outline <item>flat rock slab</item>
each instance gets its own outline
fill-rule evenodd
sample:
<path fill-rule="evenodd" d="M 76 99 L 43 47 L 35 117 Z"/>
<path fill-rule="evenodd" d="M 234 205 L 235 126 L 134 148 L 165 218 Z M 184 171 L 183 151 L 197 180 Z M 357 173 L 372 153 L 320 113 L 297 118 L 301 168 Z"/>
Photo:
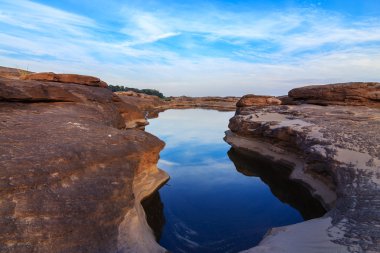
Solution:
<path fill-rule="evenodd" d="M 58 74 L 51 72 L 44 72 L 40 73 L 34 73 L 21 76 L 21 79 L 24 80 L 46 81 L 54 82 L 67 83 L 72 83 L 91 86 L 107 88 L 109 86 L 105 82 L 96 77 L 82 75 L 74 74 Z"/>
<path fill-rule="evenodd" d="M 348 105 L 360 105 L 373 106 L 380 107 L 380 83 L 374 82 L 353 82 L 349 83 L 342 83 L 323 85 L 318 85 L 308 86 L 297 88 L 290 90 L 288 94 L 291 99 L 298 100 L 303 100 L 307 103 L 314 104 L 322 104 L 329 105 L 327 104 Z"/>

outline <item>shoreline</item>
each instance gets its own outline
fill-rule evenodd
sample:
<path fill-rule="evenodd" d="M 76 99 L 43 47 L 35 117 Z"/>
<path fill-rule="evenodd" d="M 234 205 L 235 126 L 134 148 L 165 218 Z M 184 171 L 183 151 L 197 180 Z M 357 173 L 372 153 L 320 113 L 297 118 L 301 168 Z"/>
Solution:
<path fill-rule="evenodd" d="M 378 171 L 380 167 L 380 161 L 377 149 L 376 132 L 379 126 L 380 110 L 375 108 L 344 106 L 334 106 L 299 105 L 295 106 L 269 106 L 263 107 L 251 106 L 240 108 L 231 120 L 229 126 L 232 131 L 226 133 L 225 140 L 234 148 L 258 154 L 278 162 L 282 162 L 294 168 L 289 178 L 308 186 L 313 195 L 322 200 L 328 212 L 323 217 L 291 225 L 270 229 L 259 245 L 242 252 L 257 253 L 269 252 L 278 253 L 307 252 L 315 253 L 340 252 L 377 252 L 380 246 L 378 239 L 378 197 L 380 181 Z M 365 127 L 367 131 L 361 131 Z"/>
<path fill-rule="evenodd" d="M 133 189 L 135 196 L 135 201 L 134 206 L 124 217 L 123 222 L 119 225 L 118 248 L 118 252 L 123 253 L 131 252 L 142 253 L 163 253 L 168 251 L 160 245 L 155 239 L 153 231 L 147 223 L 146 215 L 143 207 L 141 203 L 144 199 L 150 196 L 161 188 L 170 178 L 166 172 L 156 167 L 157 171 L 158 172 L 145 175 L 142 177 L 136 176 L 133 183 Z"/>

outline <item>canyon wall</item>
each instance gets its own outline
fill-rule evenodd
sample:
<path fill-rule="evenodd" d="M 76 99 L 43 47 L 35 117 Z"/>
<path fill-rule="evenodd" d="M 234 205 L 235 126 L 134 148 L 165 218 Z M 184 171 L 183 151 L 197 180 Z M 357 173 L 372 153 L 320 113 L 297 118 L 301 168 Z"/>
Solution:
<path fill-rule="evenodd" d="M 293 169 L 289 178 L 307 186 L 312 195 L 320 201 L 328 211 L 323 217 L 288 226 L 271 229 L 257 247 L 247 250 L 248 252 L 380 252 L 380 134 L 379 83 L 349 83 L 332 85 L 300 88 L 290 91 L 288 98 L 282 101 L 292 105 L 275 105 L 271 102 L 254 104 L 252 95 L 249 104 L 240 102 L 235 115 L 230 121 L 229 127 L 231 131 L 226 132 L 225 140 L 237 151 L 247 152 L 255 156 L 263 156 Z M 326 106 L 310 105 L 312 104 L 322 104 Z"/>
<path fill-rule="evenodd" d="M 96 252 L 166 252 L 155 241 L 153 233 L 147 224 L 141 201 L 168 180 L 168 175 L 156 167 L 160 150 L 164 147 L 164 143 L 154 136 L 138 129 L 146 124 L 145 116 L 136 106 L 125 103 L 121 99 L 106 88 L 107 84 L 96 78 L 76 75 L 62 75 L 51 73 L 36 74 L 24 73 L 22 77 L 0 78 L 0 228 L 0 252 Z"/>

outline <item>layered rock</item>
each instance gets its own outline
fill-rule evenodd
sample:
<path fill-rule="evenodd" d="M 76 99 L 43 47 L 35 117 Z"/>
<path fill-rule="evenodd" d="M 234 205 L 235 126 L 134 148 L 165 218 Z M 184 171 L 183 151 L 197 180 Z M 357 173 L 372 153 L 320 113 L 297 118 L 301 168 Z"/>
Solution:
<path fill-rule="evenodd" d="M 293 168 L 289 178 L 302 183 L 309 188 L 311 193 L 320 201 L 329 212 L 324 217 L 289 226 L 272 229 L 258 246 L 246 252 L 380 252 L 380 246 L 380 145 L 380 109 L 376 108 L 348 106 L 337 106 L 296 105 L 282 106 L 257 106 L 241 107 L 230 121 L 230 130 L 226 135 L 226 141 L 232 145 L 234 149 L 265 157 Z M 371 99 L 372 106 L 377 107 L 377 100 Z M 310 97 L 319 92 L 313 88 Z M 371 87 L 365 94 L 374 94 Z"/>
<path fill-rule="evenodd" d="M 380 83 L 372 82 L 353 82 L 349 83 L 341 83 L 325 85 L 315 85 L 292 89 L 287 96 L 296 101 L 300 101 L 311 104 L 328 105 L 359 105 L 374 106 L 379 107 L 380 97 Z"/>
<path fill-rule="evenodd" d="M 5 67 L 0 66 L 0 77 L 2 77 L 12 79 L 20 79 L 21 77 L 32 73 L 32 72 L 25 70 L 15 68 L 11 68 Z"/>
<path fill-rule="evenodd" d="M 126 92 L 115 92 L 116 95 L 120 97 L 123 102 L 127 104 L 138 108 L 139 111 L 143 113 L 147 116 L 153 116 L 157 117 L 161 107 L 165 102 L 165 101 L 156 96 L 133 92 L 134 91 L 130 91 Z"/>
<path fill-rule="evenodd" d="M 242 97 L 236 104 L 237 107 L 257 106 L 264 105 L 280 105 L 282 101 L 272 96 L 261 96 L 250 94 Z"/>
<path fill-rule="evenodd" d="M 149 95 L 138 93 L 131 91 L 126 92 L 114 92 L 126 103 L 135 106 L 146 113 L 147 117 L 153 118 L 158 116 L 158 113 L 170 109 L 189 109 L 193 108 L 210 109 L 222 111 L 232 111 L 236 109 L 236 104 L 239 99 L 238 97 L 188 97 L 184 96 L 180 97 L 170 97 L 165 99 L 161 99 L 157 96 Z"/>
<path fill-rule="evenodd" d="M 108 84 L 96 77 L 82 75 L 74 74 L 56 74 L 52 72 L 45 72 L 43 73 L 34 73 L 25 75 L 20 77 L 20 79 L 25 80 L 47 81 L 53 82 L 66 83 L 72 83 L 91 86 L 107 88 Z"/>
<path fill-rule="evenodd" d="M 133 252 L 165 252 L 156 242 L 152 232 L 145 220 L 145 214 L 140 202 L 168 179 L 167 174 L 155 167 L 164 143 L 150 134 L 137 129 L 125 129 L 133 120 L 133 115 L 137 115 L 136 108 L 123 103 L 119 98 L 107 89 L 94 85 L 31 80 L 16 80 L 0 78 L 0 196 L 0 252 Z"/>
<path fill-rule="evenodd" d="M 170 97 L 166 103 L 160 108 L 165 109 L 182 109 L 193 108 L 212 109 L 222 111 L 232 111 L 236 109 L 236 103 L 241 98 L 237 97 L 192 97 L 182 96 L 180 97 Z"/>

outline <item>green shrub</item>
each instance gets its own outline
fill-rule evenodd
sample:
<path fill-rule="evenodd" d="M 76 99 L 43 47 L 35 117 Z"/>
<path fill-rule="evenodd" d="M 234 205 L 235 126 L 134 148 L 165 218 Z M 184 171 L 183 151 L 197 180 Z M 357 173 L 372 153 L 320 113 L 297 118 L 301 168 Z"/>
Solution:
<path fill-rule="evenodd" d="M 108 90 L 109 88 L 112 92 L 123 91 L 132 91 L 138 93 L 143 93 L 149 95 L 153 95 L 163 99 L 165 97 L 162 93 L 157 90 L 153 89 L 141 89 L 133 88 L 117 85 L 108 85 Z"/>

